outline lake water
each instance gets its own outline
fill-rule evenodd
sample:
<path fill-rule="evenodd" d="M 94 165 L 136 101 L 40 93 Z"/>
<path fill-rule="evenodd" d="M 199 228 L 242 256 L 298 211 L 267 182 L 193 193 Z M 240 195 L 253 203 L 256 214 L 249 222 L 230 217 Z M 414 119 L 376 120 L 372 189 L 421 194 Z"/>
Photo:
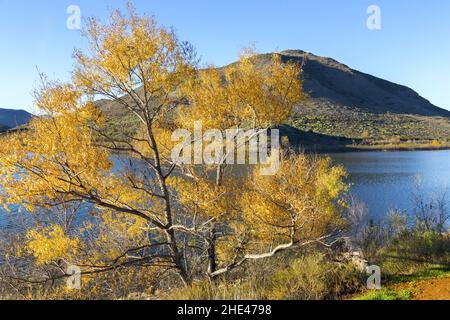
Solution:
<path fill-rule="evenodd" d="M 371 217 L 375 218 L 384 217 L 390 208 L 394 208 L 411 211 L 414 206 L 413 197 L 417 179 L 421 181 L 421 189 L 427 198 L 435 194 L 442 194 L 450 185 L 450 151 L 418 151 L 416 152 L 363 152 L 330 154 L 336 163 L 340 163 L 345 166 L 349 174 L 349 181 L 352 185 L 351 191 L 354 196 L 367 205 Z M 0 228 L 11 228 L 15 223 L 14 215 L 5 215 L 0 207 Z"/>
<path fill-rule="evenodd" d="M 349 181 L 352 185 L 351 193 L 366 204 L 372 217 L 383 217 L 390 208 L 394 208 L 411 212 L 414 207 L 414 194 L 417 189 L 417 180 L 421 181 L 419 189 L 427 199 L 435 195 L 442 195 L 450 185 L 450 150 L 440 151 L 382 152 L 363 152 L 330 154 L 336 163 L 340 163 L 345 166 L 349 174 Z"/>

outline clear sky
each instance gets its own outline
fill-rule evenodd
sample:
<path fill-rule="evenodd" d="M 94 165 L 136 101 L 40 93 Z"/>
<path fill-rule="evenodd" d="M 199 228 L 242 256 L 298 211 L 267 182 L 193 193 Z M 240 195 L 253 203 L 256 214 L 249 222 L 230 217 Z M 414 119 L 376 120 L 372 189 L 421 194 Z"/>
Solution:
<path fill-rule="evenodd" d="M 450 1 L 446 0 L 281 0 L 135 0 L 134 3 L 139 12 L 154 14 L 161 24 L 174 27 L 182 38 L 193 43 L 205 63 L 223 65 L 234 61 L 242 48 L 253 42 L 261 53 L 291 49 L 300 49 L 320 55 L 332 57 L 356 69 L 391 81 L 409 86 L 436 105 L 450 109 Z M 52 77 L 67 80 L 73 63 L 71 57 L 74 47 L 82 48 L 86 44 L 78 31 L 70 30 L 66 27 L 68 5 L 79 5 L 83 17 L 92 16 L 107 17 L 110 8 L 123 7 L 124 0 L 0 0 L 0 108 L 22 108 L 33 111 L 31 94 L 37 83 L 37 68 Z M 381 10 L 381 30 L 369 30 L 366 26 L 368 5 L 377 4 Z"/>

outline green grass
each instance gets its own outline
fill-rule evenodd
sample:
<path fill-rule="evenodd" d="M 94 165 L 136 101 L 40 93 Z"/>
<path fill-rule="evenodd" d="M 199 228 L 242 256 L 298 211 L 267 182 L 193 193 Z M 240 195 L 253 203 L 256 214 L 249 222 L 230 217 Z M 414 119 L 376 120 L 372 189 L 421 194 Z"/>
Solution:
<path fill-rule="evenodd" d="M 414 273 L 409 275 L 391 275 L 387 276 L 386 281 L 389 285 L 397 284 L 402 283 L 412 283 L 425 280 L 436 279 L 450 277 L 450 266 L 432 266 L 428 268 Z"/>
<path fill-rule="evenodd" d="M 408 275 L 390 275 L 386 277 L 385 281 L 385 285 L 387 287 L 380 290 L 374 291 L 369 292 L 355 298 L 353 300 L 409 300 L 413 298 L 413 292 L 409 290 L 397 290 L 388 287 L 391 286 L 406 283 L 412 285 L 417 282 L 448 277 L 450 277 L 450 267 L 446 266 L 438 266 L 436 265 L 416 272 L 412 274 Z"/>
<path fill-rule="evenodd" d="M 406 290 L 402 290 L 398 292 L 395 291 L 390 289 L 381 289 L 383 290 L 372 291 L 366 294 L 355 299 L 353 300 L 410 300 L 413 296 L 411 291 Z"/>

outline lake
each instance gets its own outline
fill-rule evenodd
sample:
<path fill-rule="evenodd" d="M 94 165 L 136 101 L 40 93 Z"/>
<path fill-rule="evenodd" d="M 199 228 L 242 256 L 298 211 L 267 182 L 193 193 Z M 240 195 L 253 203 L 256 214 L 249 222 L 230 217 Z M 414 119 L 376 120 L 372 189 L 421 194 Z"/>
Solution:
<path fill-rule="evenodd" d="M 355 152 L 330 154 L 334 161 L 345 166 L 349 174 L 349 181 L 352 185 L 350 192 L 367 205 L 371 217 L 375 218 L 384 217 L 390 208 L 412 211 L 414 204 L 413 198 L 418 179 L 420 183 L 419 189 L 427 199 L 435 195 L 442 195 L 450 185 L 450 150 L 442 151 L 375 152 Z"/>
<path fill-rule="evenodd" d="M 394 208 L 411 211 L 414 206 L 413 197 L 417 178 L 421 181 L 421 189 L 427 197 L 445 192 L 450 183 L 450 151 L 445 151 L 422 151 L 400 152 L 355 152 L 330 154 L 334 161 L 345 166 L 349 174 L 348 182 L 352 184 L 351 191 L 354 196 L 368 206 L 370 216 L 374 218 L 384 217 L 390 208 Z M 14 215 L 5 215 L 0 207 L 0 227 L 5 228 L 11 228 L 15 223 Z"/>

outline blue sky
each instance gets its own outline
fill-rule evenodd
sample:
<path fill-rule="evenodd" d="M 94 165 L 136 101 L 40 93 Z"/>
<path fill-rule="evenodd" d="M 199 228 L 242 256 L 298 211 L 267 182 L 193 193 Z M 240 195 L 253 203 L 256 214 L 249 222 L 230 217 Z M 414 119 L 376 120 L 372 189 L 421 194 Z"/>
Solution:
<path fill-rule="evenodd" d="M 332 57 L 356 69 L 395 82 L 409 86 L 438 106 L 450 109 L 450 1 L 446 0 L 340 0 L 223 0 L 137 0 L 133 2 L 139 11 L 154 14 L 161 24 L 174 27 L 182 38 L 193 43 L 205 63 L 223 65 L 234 61 L 242 48 L 253 42 L 261 53 L 289 49 L 300 49 L 320 55 Z M 122 7 L 125 1 L 117 0 L 39 0 L 0 0 L 0 108 L 23 108 L 33 111 L 31 94 L 38 81 L 37 67 L 52 78 L 67 80 L 73 63 L 71 56 L 74 48 L 84 48 L 85 42 L 78 32 L 66 28 L 67 8 L 71 4 L 80 6 L 82 16 L 92 16 L 107 17 L 110 8 Z M 368 30 L 366 26 L 368 5 L 376 4 L 381 8 L 382 30 Z"/>

